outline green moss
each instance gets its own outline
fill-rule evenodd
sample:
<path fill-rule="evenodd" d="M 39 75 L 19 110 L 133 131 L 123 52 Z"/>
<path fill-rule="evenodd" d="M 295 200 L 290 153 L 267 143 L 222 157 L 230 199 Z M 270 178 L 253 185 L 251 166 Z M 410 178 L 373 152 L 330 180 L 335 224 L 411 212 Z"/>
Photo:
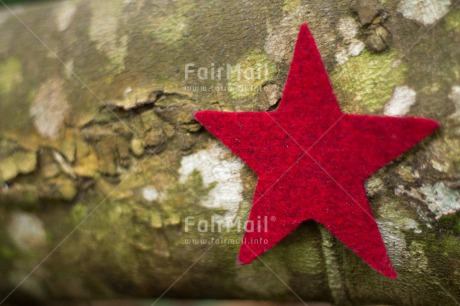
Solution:
<path fill-rule="evenodd" d="M 390 221 L 402 227 L 406 223 L 408 219 L 415 219 L 414 212 L 406 207 L 398 198 L 395 199 L 391 197 L 384 196 L 375 201 L 380 205 L 373 204 L 378 207 L 377 216 L 387 221 Z"/>
<path fill-rule="evenodd" d="M 406 66 L 401 63 L 397 64 L 398 55 L 395 51 L 379 54 L 375 54 L 365 50 L 360 56 L 352 58 L 344 64 L 336 68 L 331 75 L 331 79 L 340 102 L 343 109 L 348 112 L 373 112 L 380 111 L 384 105 L 390 98 L 395 87 L 402 84 L 405 78 Z"/>
<path fill-rule="evenodd" d="M 445 18 L 445 24 L 444 22 L 445 28 L 449 31 L 460 32 L 460 11 L 456 10 L 452 10 L 452 12 L 448 14 Z"/>
<path fill-rule="evenodd" d="M 442 243 L 435 244 L 433 243 L 432 245 L 428 244 L 427 246 L 431 253 L 436 254 L 442 254 L 445 256 L 452 256 L 452 258 L 458 259 L 460 256 L 460 242 L 459 237 L 455 236 L 445 235 L 442 240 L 439 240 L 439 237 L 436 236 L 434 239 L 436 241 L 441 241 Z"/>
<path fill-rule="evenodd" d="M 0 248 L 0 257 L 7 260 L 11 260 L 15 258 L 17 256 L 17 252 L 12 248 L 8 246 L 4 245 L 3 244 Z"/>
<path fill-rule="evenodd" d="M 153 37 L 157 40 L 163 43 L 170 44 L 175 42 L 182 38 L 185 31 L 186 31 L 188 20 L 188 15 L 195 5 L 192 1 L 187 0 L 173 1 L 166 6 L 158 7 L 157 14 L 150 16 L 145 32 Z"/>
<path fill-rule="evenodd" d="M 264 82 L 273 78 L 277 72 L 276 64 L 268 60 L 266 55 L 258 50 L 248 52 L 241 60 L 240 60 L 233 66 L 230 72 L 230 78 L 228 81 L 228 90 L 232 98 L 237 99 L 256 95 Z"/>
<path fill-rule="evenodd" d="M 285 264 L 293 271 L 304 273 L 310 275 L 322 274 L 325 270 L 325 262 L 324 264 L 321 243 L 321 236 L 318 230 L 316 223 L 311 221 L 299 226 L 292 235 L 287 236 L 272 252 L 279 256 L 283 257 L 285 260 Z"/>
<path fill-rule="evenodd" d="M 0 62 L 0 96 L 8 94 L 12 89 L 22 81 L 22 77 L 21 70 L 22 66 L 20 61 L 16 58 L 12 57 L 4 61 Z"/>
<path fill-rule="evenodd" d="M 154 228 L 161 228 L 163 225 L 162 219 L 160 214 L 158 212 L 154 211 L 153 211 L 150 216 L 150 225 Z"/>
<path fill-rule="evenodd" d="M 409 166 L 406 166 L 402 165 L 398 167 L 396 171 L 403 180 L 407 182 L 413 182 L 415 181 L 414 172 L 413 168 Z"/>
<path fill-rule="evenodd" d="M 455 214 L 451 214 L 445 215 L 439 219 L 439 226 L 443 231 L 447 231 L 452 234 L 459 235 L 460 235 L 460 212 L 456 212 Z"/>
<path fill-rule="evenodd" d="M 409 251 L 411 256 L 411 260 L 410 263 L 415 266 L 413 267 L 422 271 L 426 270 L 428 267 L 428 258 L 426 257 L 425 250 L 425 246 L 422 242 L 413 241 L 409 246 Z"/>
<path fill-rule="evenodd" d="M 82 204 L 80 203 L 76 203 L 72 208 L 70 216 L 72 221 L 77 224 L 83 220 L 87 215 L 88 211 L 88 208 Z"/>
<path fill-rule="evenodd" d="M 293 11 L 301 5 L 302 0 L 284 0 L 283 9 L 285 11 L 291 12 Z"/>

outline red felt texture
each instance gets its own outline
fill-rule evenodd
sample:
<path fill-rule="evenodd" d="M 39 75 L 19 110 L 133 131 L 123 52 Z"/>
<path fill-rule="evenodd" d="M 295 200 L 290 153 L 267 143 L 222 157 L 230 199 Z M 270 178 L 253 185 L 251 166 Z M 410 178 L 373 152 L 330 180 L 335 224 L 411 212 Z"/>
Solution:
<path fill-rule="evenodd" d="M 438 122 L 422 118 L 370 116 L 346 114 L 341 111 L 331 86 L 313 37 L 307 25 L 303 24 L 300 29 L 292 63 L 279 108 L 272 112 L 236 112 L 198 111 L 194 117 L 211 133 L 220 140 L 246 163 L 259 176 L 249 219 L 256 223 L 267 215 L 268 221 L 258 230 L 245 232 L 238 259 L 239 263 L 248 263 L 272 247 L 304 221 L 312 219 L 322 224 L 335 236 L 373 268 L 389 278 L 398 277 L 392 266 L 365 193 L 364 180 L 377 170 L 391 161 L 438 128 Z"/>

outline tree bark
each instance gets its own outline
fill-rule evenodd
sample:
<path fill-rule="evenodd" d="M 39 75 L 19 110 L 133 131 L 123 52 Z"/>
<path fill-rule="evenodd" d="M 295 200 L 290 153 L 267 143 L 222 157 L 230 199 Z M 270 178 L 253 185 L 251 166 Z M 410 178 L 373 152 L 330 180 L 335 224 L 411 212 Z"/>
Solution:
<path fill-rule="evenodd" d="M 0 299 L 8 302 L 53 299 L 170 297 L 326 301 L 338 304 L 460 305 L 460 140 L 460 12 L 456 1 L 445 0 L 355 1 L 332 0 L 238 1 L 121 1 L 70 0 L 4 8 L 0 12 L 0 214 Z M 441 122 L 441 130 L 368 179 L 366 187 L 372 208 L 399 279 L 392 280 L 379 275 L 321 226 L 310 220 L 251 265 L 240 266 L 235 263 L 242 232 L 237 225 L 248 217 L 257 176 L 192 119 L 195 110 L 262 111 L 276 109 L 285 82 L 298 29 L 302 22 L 309 22 L 343 111 L 363 114 L 421 116 Z M 222 230 L 203 229 L 214 219 Z"/>

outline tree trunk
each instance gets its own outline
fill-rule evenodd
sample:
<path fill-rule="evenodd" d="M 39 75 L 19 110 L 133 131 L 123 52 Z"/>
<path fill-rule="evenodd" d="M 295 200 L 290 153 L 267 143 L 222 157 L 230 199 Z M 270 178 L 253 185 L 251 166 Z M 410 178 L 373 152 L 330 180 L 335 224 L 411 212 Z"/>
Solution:
<path fill-rule="evenodd" d="M 337 0 L 223 1 L 72 0 L 13 7 L 0 11 L 0 208 L 1 212 L 0 247 L 0 300 L 9 301 L 70 298 L 169 297 L 326 301 L 339 304 L 460 305 L 460 128 L 460 14 L 457 2 L 448 0 L 352 1 Z M 235 264 L 244 222 L 248 216 L 256 181 L 255 174 L 192 119 L 195 110 L 262 111 L 276 109 L 286 78 L 299 25 L 307 21 L 315 37 L 343 111 L 363 114 L 421 116 L 440 121 L 441 130 L 371 177 L 365 184 L 371 205 L 399 279 L 392 280 L 379 275 L 320 225 L 309 221 L 253 263 L 243 266 Z"/>

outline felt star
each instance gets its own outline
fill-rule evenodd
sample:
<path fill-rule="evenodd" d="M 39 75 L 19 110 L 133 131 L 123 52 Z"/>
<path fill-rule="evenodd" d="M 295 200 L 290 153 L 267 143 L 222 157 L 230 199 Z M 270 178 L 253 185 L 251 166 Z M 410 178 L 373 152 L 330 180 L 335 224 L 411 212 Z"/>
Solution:
<path fill-rule="evenodd" d="M 313 38 L 306 24 L 302 24 L 288 77 L 278 110 L 271 112 L 234 112 L 200 111 L 195 114 L 196 119 L 211 133 L 220 140 L 244 161 L 259 176 L 249 219 L 255 224 L 262 224 L 261 220 L 269 220 L 252 231 L 246 230 L 238 258 L 239 263 L 248 263 L 273 246 L 304 221 L 312 219 L 322 224 L 336 237 L 372 267 L 384 275 L 393 278 L 398 276 L 392 266 L 366 196 L 364 180 L 380 168 L 410 148 L 432 132 L 439 126 L 437 122 L 421 118 L 388 117 L 345 114 L 340 109 Z"/>

